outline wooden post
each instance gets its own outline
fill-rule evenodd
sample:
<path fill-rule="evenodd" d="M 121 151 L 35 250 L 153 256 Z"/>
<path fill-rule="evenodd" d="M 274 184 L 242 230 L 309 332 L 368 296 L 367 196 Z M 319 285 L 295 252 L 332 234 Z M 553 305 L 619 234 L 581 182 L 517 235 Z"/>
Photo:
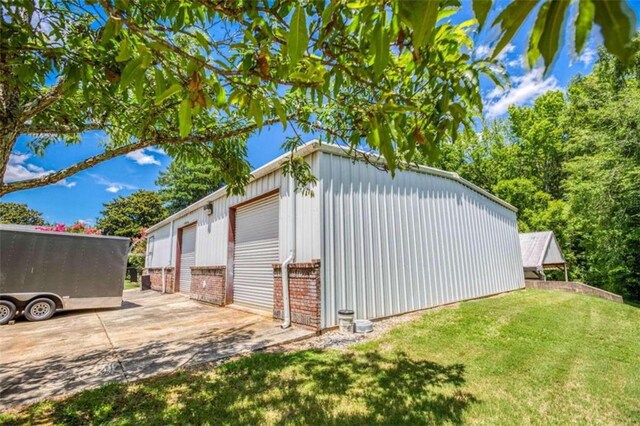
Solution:
<path fill-rule="evenodd" d="M 567 264 L 565 262 L 564 266 L 564 270 L 565 282 L 568 282 L 569 281 L 568 278 Z"/>

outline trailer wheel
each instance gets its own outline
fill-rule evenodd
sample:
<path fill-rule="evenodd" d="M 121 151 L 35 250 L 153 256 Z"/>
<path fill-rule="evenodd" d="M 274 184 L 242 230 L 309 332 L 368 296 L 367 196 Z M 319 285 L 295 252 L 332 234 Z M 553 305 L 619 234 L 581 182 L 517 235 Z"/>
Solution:
<path fill-rule="evenodd" d="M 7 300 L 0 300 L 0 325 L 5 325 L 14 318 L 17 310 L 16 305 L 11 302 Z"/>
<path fill-rule="evenodd" d="M 45 298 L 37 298 L 28 304 L 24 311 L 24 315 L 27 320 L 32 321 L 41 321 L 46 320 L 52 317 L 56 310 L 56 305 L 51 299 Z"/>

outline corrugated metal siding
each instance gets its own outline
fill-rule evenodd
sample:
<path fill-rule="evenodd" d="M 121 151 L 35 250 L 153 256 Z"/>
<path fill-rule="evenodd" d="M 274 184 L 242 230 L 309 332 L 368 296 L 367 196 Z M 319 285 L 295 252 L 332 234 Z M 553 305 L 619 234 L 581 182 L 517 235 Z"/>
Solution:
<path fill-rule="evenodd" d="M 522 287 L 523 277 L 515 213 L 456 181 L 442 177 L 411 171 L 399 171 L 395 178 L 362 162 L 353 163 L 347 158 L 323 153 L 320 164 L 323 218 L 322 226 L 324 243 L 322 256 L 323 308 L 323 327 L 335 326 L 337 310 L 343 308 L 355 309 L 358 318 L 376 318 L 482 296 Z"/>
<path fill-rule="evenodd" d="M 196 232 L 197 228 L 194 226 L 188 226 L 182 230 L 181 252 L 180 267 L 180 278 L 179 282 L 180 288 L 180 292 L 190 294 L 191 280 L 191 267 L 195 266 L 196 254 Z"/>
<path fill-rule="evenodd" d="M 174 228 L 172 242 L 170 236 L 170 223 L 148 234 L 155 236 L 154 251 L 147 267 L 175 266 L 177 229 L 195 221 L 197 228 L 196 266 L 226 265 L 229 226 L 228 215 L 230 207 L 259 196 L 275 189 L 280 189 L 279 223 L 280 261 L 286 258 L 290 249 L 288 236 L 291 221 L 289 203 L 289 179 L 277 170 L 247 184 L 245 195 L 239 196 L 221 197 L 213 201 L 213 215 L 207 215 L 201 207 L 175 219 L 173 223 Z M 321 258 L 320 226 L 316 225 L 320 222 L 320 210 L 319 206 L 321 195 L 316 187 L 314 197 L 304 196 L 299 193 L 295 194 L 296 198 L 296 261 L 305 262 Z M 319 173 L 319 152 L 315 152 L 305 157 L 316 177 Z"/>
<path fill-rule="evenodd" d="M 238 208 L 236 212 L 235 233 L 234 282 L 234 303 L 245 304 L 268 309 L 273 309 L 273 264 L 279 262 L 279 235 L 278 231 L 279 213 L 279 196 L 275 195 Z"/>
<path fill-rule="evenodd" d="M 153 247 L 147 246 L 147 256 L 145 265 L 148 267 L 160 267 L 169 265 L 170 252 L 172 249 L 170 238 L 170 226 L 167 225 L 149 234 L 149 238 L 153 237 Z"/>

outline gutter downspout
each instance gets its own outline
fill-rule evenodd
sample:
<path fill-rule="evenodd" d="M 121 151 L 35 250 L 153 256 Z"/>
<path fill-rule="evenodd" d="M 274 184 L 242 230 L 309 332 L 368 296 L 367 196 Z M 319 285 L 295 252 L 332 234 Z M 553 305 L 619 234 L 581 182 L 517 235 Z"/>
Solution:
<path fill-rule="evenodd" d="M 288 265 L 295 260 L 296 227 L 296 205 L 295 182 L 293 176 L 290 176 L 289 184 L 290 210 L 289 222 L 290 226 L 289 235 L 289 255 L 282 264 L 281 274 L 282 273 L 283 298 L 284 320 L 280 328 L 287 328 L 291 326 L 291 317 L 289 291 L 289 276 Z"/>

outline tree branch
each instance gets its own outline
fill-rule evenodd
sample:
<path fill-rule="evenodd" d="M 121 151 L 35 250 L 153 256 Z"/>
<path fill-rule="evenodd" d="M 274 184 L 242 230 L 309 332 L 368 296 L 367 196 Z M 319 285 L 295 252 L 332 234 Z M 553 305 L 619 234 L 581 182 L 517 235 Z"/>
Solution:
<path fill-rule="evenodd" d="M 45 110 L 63 96 L 66 89 L 65 85 L 67 81 L 66 78 L 62 78 L 47 91 L 25 105 L 22 109 L 19 121 L 21 123 L 25 123 L 36 115 Z"/>
<path fill-rule="evenodd" d="M 105 126 L 99 123 L 89 123 L 81 126 L 55 125 L 38 125 L 28 124 L 21 126 L 22 133 L 35 135 L 40 134 L 62 135 L 77 134 L 87 131 L 98 130 L 103 130 Z"/>
<path fill-rule="evenodd" d="M 197 64 L 219 76 L 229 79 L 235 77 L 243 77 L 242 71 L 220 69 L 209 62 L 191 54 L 163 38 L 150 32 L 124 16 L 111 5 L 109 1 L 104 0 L 100 2 L 102 6 L 112 18 L 120 21 L 128 27 L 131 31 L 162 45 L 177 55 Z M 261 80 L 292 87 L 314 87 L 322 85 L 317 83 L 303 82 L 264 76 L 254 73 L 249 73 L 262 79 Z"/>
<path fill-rule="evenodd" d="M 0 184 L 0 197 L 16 191 L 40 187 L 55 183 L 110 159 L 151 146 L 163 146 L 192 143 L 198 144 L 245 135 L 257 129 L 257 125 L 253 123 L 243 127 L 220 132 L 213 132 L 209 134 L 189 136 L 184 138 L 178 137 L 164 137 L 160 136 L 146 139 L 130 144 L 108 150 L 58 171 L 37 178 L 7 183 Z M 279 117 L 263 121 L 265 125 L 270 125 L 280 121 Z"/>

